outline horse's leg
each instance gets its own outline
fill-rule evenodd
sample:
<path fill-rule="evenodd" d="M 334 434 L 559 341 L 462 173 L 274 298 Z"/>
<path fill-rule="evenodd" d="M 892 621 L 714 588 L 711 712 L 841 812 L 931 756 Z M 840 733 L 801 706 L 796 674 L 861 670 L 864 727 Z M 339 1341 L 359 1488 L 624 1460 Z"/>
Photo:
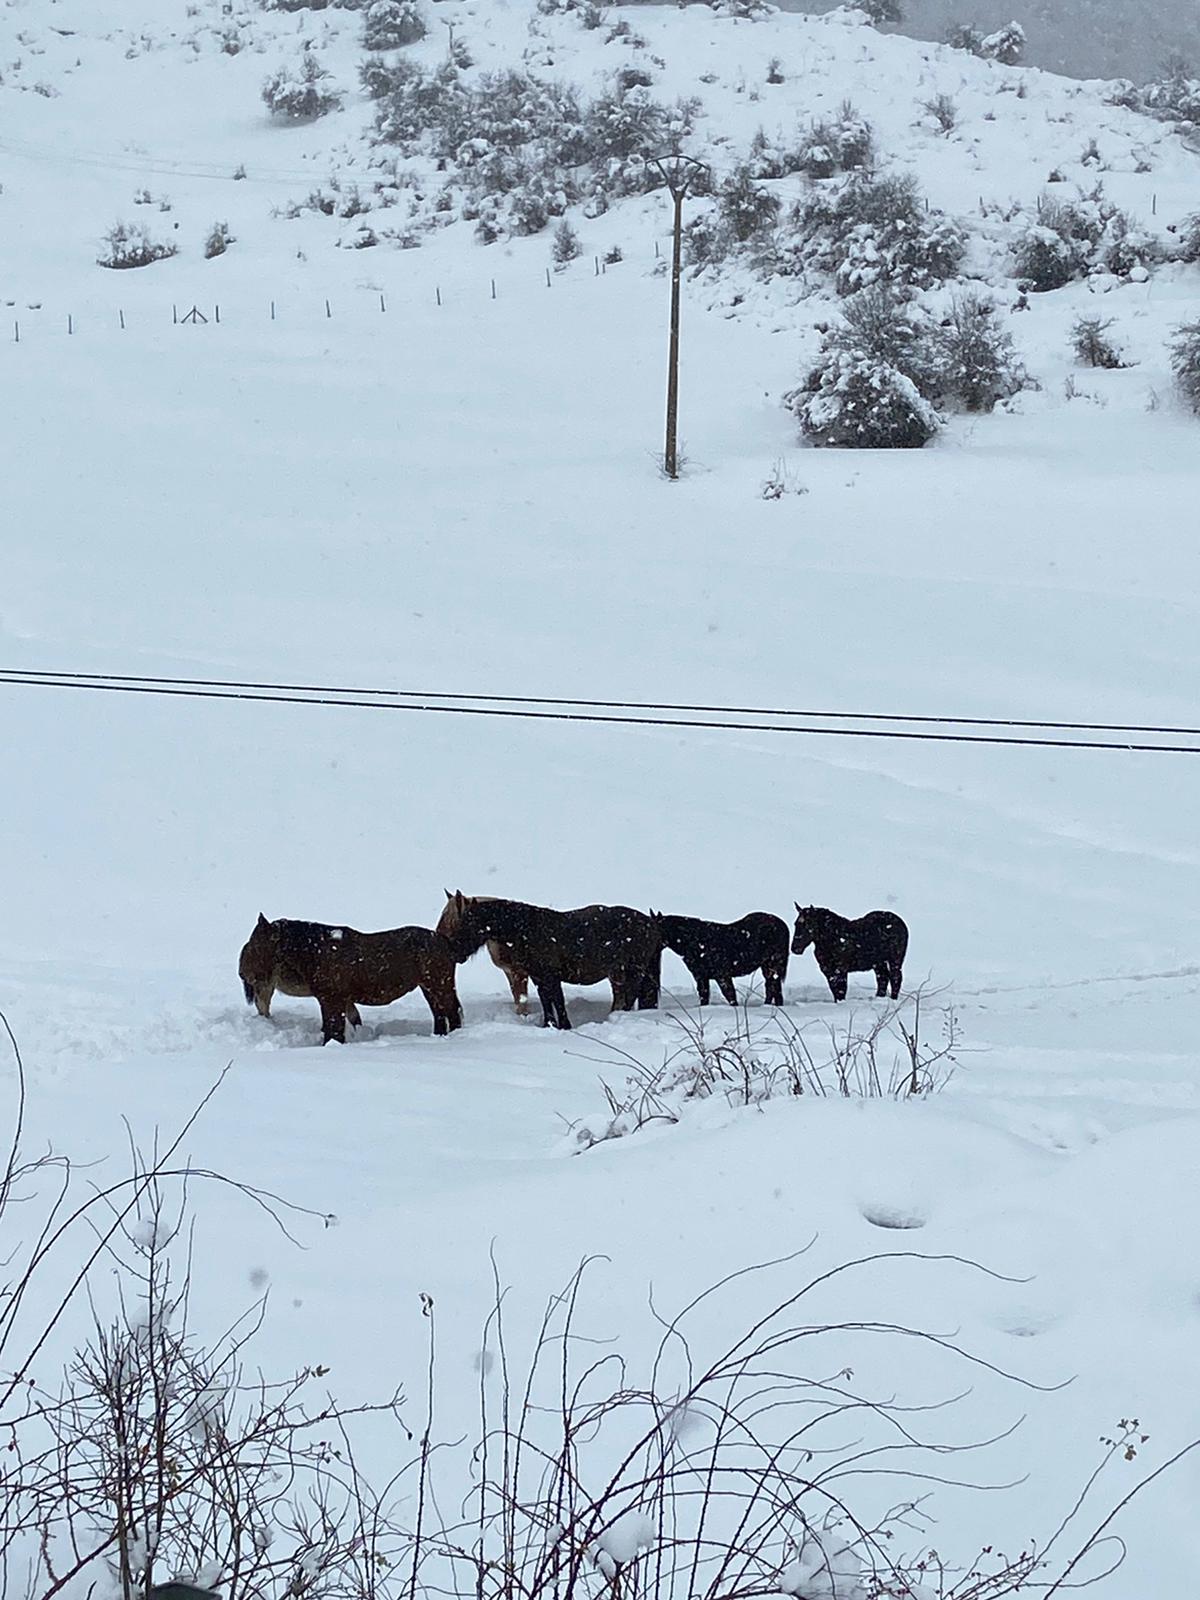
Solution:
<path fill-rule="evenodd" d="M 887 994 L 890 975 L 890 964 L 885 960 L 874 968 L 877 984 L 877 998 L 884 998 Z"/>
<path fill-rule="evenodd" d="M 892 962 L 890 973 L 891 999 L 899 998 L 902 982 L 902 965 L 897 962 Z"/>
<path fill-rule="evenodd" d="M 710 1002 L 710 977 L 697 975 L 696 980 L 699 1006 L 707 1006 Z"/>
<path fill-rule="evenodd" d="M 556 1026 L 563 1030 L 570 1030 L 572 1026 L 567 1009 L 561 980 L 553 979 L 553 999 L 556 1016 Z"/>
<path fill-rule="evenodd" d="M 848 974 L 835 968 L 823 969 L 832 997 L 835 1003 L 846 998 Z"/>
<path fill-rule="evenodd" d="M 783 1006 L 782 981 L 778 970 L 769 965 L 765 965 L 761 970 L 764 981 L 765 995 L 765 1004 L 772 1006 Z"/>
<path fill-rule="evenodd" d="M 641 976 L 637 1000 L 638 1009 L 657 1009 L 659 1005 L 661 985 L 661 956 L 656 956 Z"/>
<path fill-rule="evenodd" d="M 628 1011 L 632 1009 L 637 998 L 639 986 L 636 974 L 628 968 L 620 968 L 612 973 L 611 980 L 613 995 L 613 1010 Z"/>
<path fill-rule="evenodd" d="M 323 1037 L 323 1043 L 334 1041 L 341 1043 L 345 1042 L 346 1011 L 342 1003 L 334 999 L 318 999 L 321 1010 Z"/>
<path fill-rule="evenodd" d="M 516 968 L 508 968 L 506 971 L 512 995 L 514 1006 L 520 1013 L 525 1014 L 528 1009 L 528 975 Z"/>
<path fill-rule="evenodd" d="M 715 979 L 723 997 L 730 1006 L 737 1006 L 737 997 L 735 988 L 731 978 L 720 976 Z"/>
<path fill-rule="evenodd" d="M 554 1009 L 554 980 L 548 979 L 544 980 L 535 978 L 534 983 L 543 1009 L 543 1019 L 542 1026 L 547 1028 L 555 1026 Z"/>
<path fill-rule="evenodd" d="M 362 1027 L 362 1020 L 360 1014 L 354 1002 L 348 1002 L 346 1009 L 346 1018 L 349 1024 L 356 1028 Z"/>

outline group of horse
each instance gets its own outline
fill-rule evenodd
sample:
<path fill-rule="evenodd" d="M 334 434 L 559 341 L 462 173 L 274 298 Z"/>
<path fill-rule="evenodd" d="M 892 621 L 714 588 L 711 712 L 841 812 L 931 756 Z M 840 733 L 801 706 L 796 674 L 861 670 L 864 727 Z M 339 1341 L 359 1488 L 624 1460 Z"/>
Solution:
<path fill-rule="evenodd" d="M 274 993 L 318 999 L 324 1042 L 345 1040 L 346 1024 L 360 1025 L 359 1005 L 385 1006 L 420 987 L 431 1011 L 435 1036 L 460 1028 L 463 1015 L 455 984 L 456 968 L 486 945 L 492 960 L 508 979 L 515 1007 L 524 1012 L 531 981 L 541 1002 L 544 1027 L 571 1028 L 562 986 L 611 982 L 613 1010 L 652 1009 L 659 1004 L 662 950 L 677 952 L 692 975 L 701 1005 L 708 1005 L 713 982 L 729 1005 L 738 1003 L 732 979 L 761 971 L 767 1004 L 781 1006 L 789 953 L 801 954 L 811 946 L 835 1002 L 845 1000 L 850 972 L 874 971 L 878 997 L 899 997 L 908 938 L 906 923 L 892 911 L 875 911 L 851 921 L 826 908 L 798 905 L 793 931 L 776 915 L 756 911 L 728 924 L 619 906 L 595 905 L 564 911 L 498 898 L 448 894 L 436 929 L 413 926 L 366 934 L 348 927 L 260 916 L 240 955 L 239 972 L 246 1000 L 267 1018 Z"/>

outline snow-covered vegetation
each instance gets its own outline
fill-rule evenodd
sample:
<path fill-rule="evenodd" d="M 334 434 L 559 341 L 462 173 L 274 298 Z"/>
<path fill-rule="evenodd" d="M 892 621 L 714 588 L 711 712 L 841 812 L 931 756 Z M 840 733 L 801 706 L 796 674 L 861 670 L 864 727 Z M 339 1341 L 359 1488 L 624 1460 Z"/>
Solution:
<path fill-rule="evenodd" d="M 1195 509 L 1200 478 L 1200 164 L 1183 67 L 1146 84 L 1078 83 L 1016 64 L 1005 11 L 953 45 L 891 35 L 886 6 L 807 17 L 753 1 L 636 7 L 577 0 L 56 0 L 0 8 L 7 561 L 0 674 L 7 767 L 0 1003 L 25 1056 L 20 1157 L 1 1186 L 0 1413 L 14 1458 L 4 1549 L 12 1592 L 107 1600 L 183 1575 L 236 1600 L 298 1593 L 594 1600 L 784 1594 L 803 1600 L 992 1600 L 1067 1576 L 1111 1600 L 1173 1593 L 1192 1559 L 1195 1469 L 1194 1347 L 1200 868 L 1192 821 L 1199 768 L 1191 752 L 1200 663 Z M 571 993 L 572 1034 L 536 1029 L 485 954 L 457 969 L 465 1026 L 436 1040 L 417 994 L 323 1051 L 315 1002 L 279 994 L 271 1020 L 244 1006 L 236 956 L 259 911 L 374 928 L 434 924 L 448 885 L 560 907 L 604 902 L 721 918 L 817 900 L 848 913 L 897 906 L 913 930 L 904 993 L 894 1006 L 858 980 L 836 1010 L 811 954 L 793 957 L 778 1015 L 740 978 L 738 1010 L 696 1010 L 689 974 L 667 954 L 661 1009 L 609 1016 L 604 988 Z M 694 158 L 683 208 L 679 481 L 660 475 L 673 208 L 663 182 L 676 153 Z M 83 693 L 59 673 L 171 678 Z"/>

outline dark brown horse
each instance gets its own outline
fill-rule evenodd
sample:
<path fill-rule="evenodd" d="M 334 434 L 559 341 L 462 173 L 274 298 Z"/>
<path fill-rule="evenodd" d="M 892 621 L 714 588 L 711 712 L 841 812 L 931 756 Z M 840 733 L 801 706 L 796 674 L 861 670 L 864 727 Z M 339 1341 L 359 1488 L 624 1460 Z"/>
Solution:
<path fill-rule="evenodd" d="M 736 1006 L 737 998 L 732 979 L 761 969 L 765 987 L 765 1000 L 768 1005 L 784 1005 L 782 983 L 788 967 L 788 929 L 783 920 L 769 913 L 755 912 L 727 925 L 684 916 L 652 914 L 661 932 L 664 945 L 679 954 L 696 982 L 700 1006 L 709 1004 L 710 982 L 715 981 L 727 1003 Z"/>
<path fill-rule="evenodd" d="M 521 968 L 510 948 L 498 940 L 488 939 L 487 944 L 488 954 L 496 967 L 503 972 L 509 984 L 515 1008 L 522 1013 L 527 1012 L 529 973 Z M 445 938 L 449 927 L 454 925 L 454 896 L 446 889 L 447 902 L 435 930 Z M 485 903 L 488 897 L 475 897 Z"/>
<path fill-rule="evenodd" d="M 276 990 L 292 996 L 317 998 L 321 1009 L 323 1040 L 344 1042 L 346 1021 L 359 1025 L 358 1005 L 385 1006 L 420 987 L 433 1015 L 435 1035 L 443 1035 L 461 1026 L 462 1014 L 455 987 L 455 960 L 449 947 L 437 933 L 418 926 L 367 934 L 348 927 L 284 919 L 269 922 L 261 913 L 250 937 L 240 953 L 239 972 L 247 1002 L 255 1004 L 261 1015 L 268 1016 L 272 996 Z"/>
<path fill-rule="evenodd" d="M 588 985 L 608 980 L 612 983 L 614 1011 L 658 1006 L 661 942 L 657 928 L 648 916 L 629 907 L 593 905 L 564 912 L 502 899 L 464 897 L 460 891 L 449 897 L 438 926 L 459 961 L 467 960 L 491 939 L 499 942 L 534 983 L 543 1007 L 543 1025 L 570 1028 L 562 984 Z"/>
<path fill-rule="evenodd" d="M 828 909 L 819 907 L 802 907 L 796 902 L 797 917 L 792 945 L 793 954 L 802 954 L 812 943 L 817 962 L 828 983 L 835 1002 L 846 999 L 848 973 L 874 969 L 877 982 L 877 998 L 899 996 L 909 935 L 907 925 L 893 912 L 873 911 L 856 920 L 847 919 Z"/>

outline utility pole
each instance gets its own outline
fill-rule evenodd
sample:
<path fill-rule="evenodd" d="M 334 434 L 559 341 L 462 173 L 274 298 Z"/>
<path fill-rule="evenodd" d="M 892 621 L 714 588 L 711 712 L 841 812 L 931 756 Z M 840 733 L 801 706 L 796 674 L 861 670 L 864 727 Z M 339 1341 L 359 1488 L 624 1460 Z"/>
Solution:
<path fill-rule="evenodd" d="M 683 202 L 698 174 L 707 170 L 704 164 L 695 158 L 676 153 L 669 158 L 652 158 L 652 163 L 661 173 L 674 205 L 669 354 L 664 470 L 668 478 L 675 480 L 678 476 L 677 445 L 678 381 Z"/>

